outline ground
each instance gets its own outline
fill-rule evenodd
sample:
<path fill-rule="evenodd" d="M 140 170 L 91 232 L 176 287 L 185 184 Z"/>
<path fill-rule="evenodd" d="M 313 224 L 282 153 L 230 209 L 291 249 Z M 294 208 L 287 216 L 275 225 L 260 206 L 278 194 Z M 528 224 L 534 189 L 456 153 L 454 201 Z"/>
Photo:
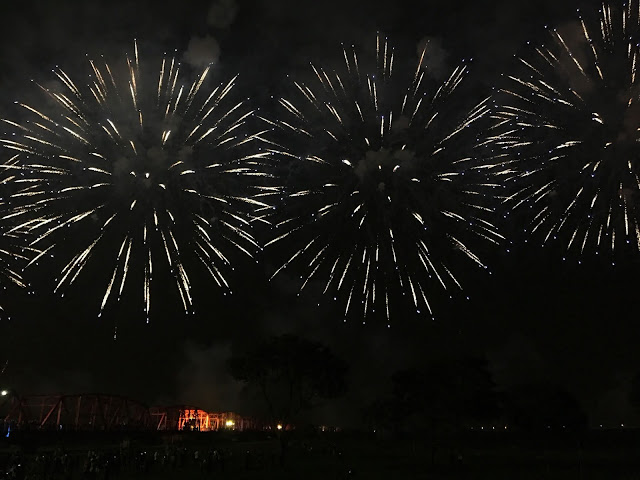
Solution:
<path fill-rule="evenodd" d="M 469 436 L 458 442 L 442 441 L 435 447 L 427 438 L 379 438 L 372 434 L 339 434 L 304 436 L 294 436 L 283 466 L 281 462 L 279 441 L 274 438 L 252 438 L 203 434 L 174 437 L 154 437 L 135 438 L 123 449 L 122 441 L 114 442 L 115 436 L 111 435 L 108 442 L 95 435 L 74 442 L 67 437 L 64 451 L 75 460 L 68 470 L 70 476 L 65 476 L 60 467 L 57 472 L 52 468 L 54 455 L 62 455 L 61 442 L 42 441 L 39 445 L 6 443 L 0 446 L 0 470 L 19 447 L 23 448 L 22 462 L 33 479 L 107 479 L 103 465 L 98 473 L 85 472 L 90 449 L 98 455 L 96 462 L 102 465 L 107 457 L 120 465 L 107 476 L 112 479 L 259 479 L 379 479 L 523 479 L 607 479 L 640 479 L 640 459 L 636 453 L 640 447 L 640 432 L 628 431 L 587 435 L 529 435 L 493 436 L 489 434 Z M 203 462 L 204 458 L 213 459 L 213 450 L 223 452 L 224 461 Z"/>

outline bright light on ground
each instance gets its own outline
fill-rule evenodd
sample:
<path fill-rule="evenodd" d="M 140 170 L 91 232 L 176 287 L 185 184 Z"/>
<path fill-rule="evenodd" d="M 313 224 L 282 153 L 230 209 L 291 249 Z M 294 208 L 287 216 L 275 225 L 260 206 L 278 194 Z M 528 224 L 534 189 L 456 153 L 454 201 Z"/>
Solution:
<path fill-rule="evenodd" d="M 8 393 L 8 391 L 6 390 L 2 390 L 0 393 L 2 396 L 6 396 Z"/>

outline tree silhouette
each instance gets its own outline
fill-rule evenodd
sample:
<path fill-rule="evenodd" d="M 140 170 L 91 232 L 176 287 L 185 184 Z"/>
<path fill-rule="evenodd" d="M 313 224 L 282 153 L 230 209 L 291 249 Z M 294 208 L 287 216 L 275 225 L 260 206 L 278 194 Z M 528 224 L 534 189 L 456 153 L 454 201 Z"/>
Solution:
<path fill-rule="evenodd" d="M 495 389 L 495 385 L 488 370 L 486 360 L 474 357 L 466 357 L 459 359 L 447 359 L 433 362 L 422 368 L 413 368 L 397 372 L 392 376 L 393 388 L 393 397 L 404 413 L 406 418 L 412 422 L 415 427 L 441 428 L 457 430 L 467 423 L 498 417 L 498 399 Z"/>
<path fill-rule="evenodd" d="M 324 345 L 291 335 L 283 335 L 268 339 L 241 355 L 231 357 L 228 361 L 229 371 L 235 379 L 244 382 L 247 388 L 257 390 L 262 398 L 267 409 L 272 427 L 281 426 L 275 430 L 280 438 L 282 450 L 281 460 L 283 463 L 287 444 L 287 427 L 293 423 L 301 412 L 314 408 L 323 400 L 335 398 L 345 393 L 347 365 Z"/>
<path fill-rule="evenodd" d="M 338 397 L 346 391 L 345 377 L 347 370 L 346 364 L 336 356 L 325 345 L 290 335 L 284 335 L 272 338 L 256 346 L 244 354 L 232 357 L 228 361 L 229 371 L 235 379 L 244 382 L 247 387 L 259 389 L 267 408 L 272 421 L 282 423 L 294 421 L 300 412 L 315 407 L 319 400 Z"/>
<path fill-rule="evenodd" d="M 552 384 L 541 383 L 543 384 L 527 384 L 512 388 L 506 395 L 506 415 L 510 426 L 517 429 L 528 431 L 548 429 L 581 430 L 587 427 L 587 417 L 577 399 L 570 393 L 562 388 Z"/>

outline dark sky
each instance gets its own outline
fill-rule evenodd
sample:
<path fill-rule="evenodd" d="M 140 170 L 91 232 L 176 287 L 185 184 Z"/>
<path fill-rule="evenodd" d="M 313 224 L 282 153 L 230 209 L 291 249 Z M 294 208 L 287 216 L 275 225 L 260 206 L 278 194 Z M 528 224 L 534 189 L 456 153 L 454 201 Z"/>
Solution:
<path fill-rule="evenodd" d="M 61 298 L 50 295 L 50 283 L 34 281 L 35 295 L 6 290 L 2 301 L 12 318 L 0 320 L 0 361 L 6 356 L 11 363 L 0 383 L 26 393 L 100 391 L 127 394 L 147 402 L 187 402 L 213 410 L 234 409 L 238 388 L 224 373 L 223 362 L 232 350 L 268 335 L 291 332 L 325 342 L 351 363 L 351 393 L 338 414 L 328 417 L 341 423 L 388 386 L 388 376 L 393 370 L 445 355 L 485 354 L 501 387 L 522 381 L 552 380 L 575 392 L 592 414 L 594 423 L 630 423 L 632 417 L 624 396 L 630 376 L 640 368 L 638 315 L 636 304 L 638 256 L 620 259 L 615 267 L 601 258 L 563 261 L 558 249 L 544 250 L 524 243 L 515 225 L 512 252 L 493 254 L 491 275 L 469 272 L 465 284 L 470 299 L 458 298 L 440 303 L 435 320 L 411 314 L 393 320 L 393 329 L 380 325 L 343 324 L 341 314 L 328 299 L 292 295 L 286 278 L 266 287 L 268 264 L 238 266 L 234 296 L 197 295 L 195 315 L 184 316 L 170 295 L 158 301 L 157 314 L 149 324 L 126 301 L 98 320 L 90 286 Z M 387 33 L 407 61 L 414 62 L 419 42 L 426 36 L 439 41 L 445 54 L 441 61 L 453 67 L 460 58 L 475 59 L 468 81 L 479 94 L 488 92 L 512 61 L 513 54 L 527 41 L 545 40 L 544 24 L 560 25 L 575 18 L 576 7 L 593 8 L 599 2 L 486 0 L 442 2 L 327 0 L 249 0 L 164 2 L 144 0 L 126 2 L 101 0 L 86 2 L 1 2 L 0 7 L 0 108 L 10 111 L 14 100 L 28 94 L 29 78 L 47 79 L 54 65 L 81 72 L 85 53 L 113 55 L 132 49 L 132 38 L 138 38 L 142 55 L 174 50 L 189 51 L 195 57 L 218 54 L 218 68 L 228 75 L 240 72 L 240 85 L 255 102 L 268 110 L 270 96 L 284 90 L 284 77 L 306 68 L 309 61 L 328 62 L 340 61 L 340 42 L 370 46 L 377 30 Z M 118 341 L 113 340 L 114 324 L 118 329 Z"/>

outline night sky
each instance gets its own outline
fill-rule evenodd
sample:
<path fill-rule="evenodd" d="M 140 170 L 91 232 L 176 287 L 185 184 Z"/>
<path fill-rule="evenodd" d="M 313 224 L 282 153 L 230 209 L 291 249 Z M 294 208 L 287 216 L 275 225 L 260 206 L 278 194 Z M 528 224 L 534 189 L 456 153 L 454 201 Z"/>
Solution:
<path fill-rule="evenodd" d="M 210 410 L 237 410 L 239 386 L 226 375 L 223 362 L 235 350 L 274 334 L 293 333 L 324 342 L 350 363 L 350 392 L 344 400 L 333 405 L 325 418 L 334 423 L 347 424 L 358 415 L 358 409 L 389 389 L 389 375 L 396 370 L 450 355 L 486 355 L 497 384 L 504 388 L 518 383 L 548 380 L 561 385 L 576 395 L 590 414 L 592 424 L 638 423 L 625 397 L 631 376 L 640 369 L 637 287 L 638 254 L 618 259 L 613 267 L 609 258 L 563 258 L 561 246 L 544 247 L 526 243 L 521 227 L 513 222 L 503 228 L 512 241 L 508 251 L 485 251 L 491 274 L 470 267 L 464 274 L 465 291 L 452 299 L 438 298 L 435 319 L 412 311 L 392 318 L 392 329 L 384 323 L 344 322 L 340 308 L 328 298 L 306 295 L 296 298 L 293 282 L 285 275 L 268 284 L 275 264 L 266 256 L 256 265 L 244 260 L 236 264 L 233 295 L 222 297 L 204 281 L 195 288 L 195 314 L 185 316 L 172 293 L 156 295 L 151 323 L 147 324 L 138 303 L 125 300 L 96 317 L 102 287 L 87 280 L 61 298 L 52 294 L 51 277 L 32 278 L 31 294 L 8 287 L 1 295 L 6 312 L 0 323 L 0 361 L 10 360 L 0 383 L 21 393 L 78 392 L 96 391 L 129 395 L 149 403 L 189 403 Z M 132 50 L 133 38 L 137 38 L 142 56 L 176 49 L 195 61 L 214 60 L 223 77 L 240 73 L 238 86 L 265 113 L 275 108 L 271 98 L 290 88 L 284 77 L 306 71 L 309 60 L 325 65 L 341 61 L 340 43 L 371 47 L 377 30 L 389 35 L 400 58 L 414 65 L 420 43 L 426 36 L 442 47 L 437 62 L 450 69 L 461 59 L 473 59 L 466 95 L 486 95 L 513 64 L 513 55 L 528 41 L 546 41 L 545 25 L 562 25 L 575 19 L 576 8 L 597 8 L 598 2 L 545 0 L 525 2 L 479 0 L 450 2 L 379 1 L 233 0 L 169 2 L 141 0 L 135 2 L 96 0 L 54 6 L 48 2 L 4 2 L 0 4 L 0 93 L 0 113 L 11 115 L 14 100 L 31 95 L 30 78 L 48 80 L 55 64 L 71 72 L 86 72 L 85 53 L 119 56 Z"/>

